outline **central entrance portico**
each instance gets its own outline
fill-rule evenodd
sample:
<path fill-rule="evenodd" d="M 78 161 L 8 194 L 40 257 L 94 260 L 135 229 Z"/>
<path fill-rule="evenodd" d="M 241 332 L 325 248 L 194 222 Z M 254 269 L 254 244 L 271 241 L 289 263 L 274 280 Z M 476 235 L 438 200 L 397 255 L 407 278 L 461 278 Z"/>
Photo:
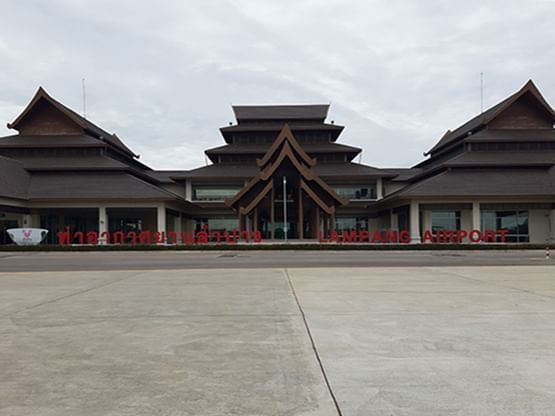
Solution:
<path fill-rule="evenodd" d="M 322 233 L 326 234 L 335 228 L 335 215 L 337 206 L 345 205 L 349 202 L 342 198 L 323 180 L 312 170 L 317 162 L 306 153 L 295 138 L 289 126 L 285 124 L 278 136 L 262 158 L 256 161 L 259 171 L 233 198 L 226 200 L 226 204 L 234 209 L 238 214 L 241 231 L 260 231 L 263 238 L 280 239 L 284 238 L 286 229 L 288 238 L 297 239 L 316 239 Z"/>

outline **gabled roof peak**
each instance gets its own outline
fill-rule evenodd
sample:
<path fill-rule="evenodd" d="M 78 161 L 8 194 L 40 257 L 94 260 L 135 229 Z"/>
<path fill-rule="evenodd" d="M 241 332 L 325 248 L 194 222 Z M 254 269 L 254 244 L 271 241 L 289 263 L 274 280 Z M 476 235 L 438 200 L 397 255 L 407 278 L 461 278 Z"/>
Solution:
<path fill-rule="evenodd" d="M 314 166 L 315 160 L 310 157 L 304 150 L 300 145 L 293 134 L 288 124 L 286 122 L 278 136 L 261 159 L 257 159 L 257 165 L 261 168 L 268 164 L 272 157 L 278 150 L 282 144 L 290 146 L 299 156 L 304 163 L 309 166 Z"/>
<path fill-rule="evenodd" d="M 452 131 L 448 130 L 432 148 L 424 154 L 428 155 L 443 148 L 447 145 L 453 143 L 458 139 L 467 135 L 469 132 L 473 132 L 489 123 L 508 108 L 520 98 L 528 93 L 532 95 L 551 116 L 555 123 L 555 112 L 542 95 L 532 79 L 529 79 L 518 91 L 460 126 Z"/>
<path fill-rule="evenodd" d="M 41 99 L 45 100 L 83 130 L 90 133 L 94 137 L 109 144 L 129 156 L 136 158 L 139 157 L 131 151 L 115 134 L 107 132 L 76 112 L 50 96 L 42 86 L 39 86 L 36 92 L 31 100 L 20 115 L 11 123 L 7 123 L 7 127 L 19 131 L 18 127 L 35 106 Z"/>

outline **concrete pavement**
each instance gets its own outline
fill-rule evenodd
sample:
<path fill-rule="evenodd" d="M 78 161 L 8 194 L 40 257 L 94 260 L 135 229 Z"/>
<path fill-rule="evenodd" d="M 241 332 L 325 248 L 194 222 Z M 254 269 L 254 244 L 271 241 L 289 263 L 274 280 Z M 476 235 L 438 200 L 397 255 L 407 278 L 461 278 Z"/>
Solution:
<path fill-rule="evenodd" d="M 334 267 L 341 268 L 362 267 L 454 266 L 507 265 L 555 265 L 555 252 L 550 260 L 545 260 L 545 250 L 512 250 L 486 251 L 480 250 L 412 251 L 300 251 L 182 251 L 66 252 L 0 252 L 0 271 L 17 271 L 134 270 L 208 269 L 253 268 Z"/>
<path fill-rule="evenodd" d="M 31 272 L 2 272 L 0 278 L 0 415 L 339 415 L 554 415 L 555 379 L 555 270 L 552 266 L 516 267 L 433 267 L 249 269 Z"/>

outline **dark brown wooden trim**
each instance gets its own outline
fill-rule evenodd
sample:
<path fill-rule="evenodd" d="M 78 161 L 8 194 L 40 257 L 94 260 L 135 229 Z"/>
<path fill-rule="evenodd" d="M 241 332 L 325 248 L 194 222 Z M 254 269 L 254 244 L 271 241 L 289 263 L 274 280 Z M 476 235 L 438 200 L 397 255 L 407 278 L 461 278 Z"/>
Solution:
<path fill-rule="evenodd" d="M 309 166 L 315 166 L 316 161 L 309 156 L 300 145 L 293 134 L 288 124 L 285 124 L 277 138 L 270 147 L 262 158 L 263 159 L 257 159 L 257 165 L 261 167 L 265 166 L 271 158 L 277 151 L 280 145 L 285 142 L 290 144 L 293 148 L 299 155 L 304 162 Z"/>
<path fill-rule="evenodd" d="M 268 193 L 272 188 L 273 190 L 273 181 L 269 181 L 263 189 L 251 202 L 247 207 L 240 207 L 239 211 L 243 214 L 249 214 L 258 204 Z"/>
<path fill-rule="evenodd" d="M 303 228 L 304 222 L 303 213 L 304 215 L 303 209 L 304 211 L 303 202 L 303 195 L 301 187 L 299 183 L 298 194 L 298 238 L 303 240 L 304 236 L 304 230 Z"/>
<path fill-rule="evenodd" d="M 271 239 L 274 240 L 275 238 L 275 191 L 273 186 L 272 185 L 271 194 L 271 202 L 270 200 L 271 206 L 270 213 L 271 219 L 270 217 L 271 223 Z"/>
<path fill-rule="evenodd" d="M 333 206 L 327 206 L 309 186 L 301 179 L 301 187 L 314 202 L 322 208 L 325 212 L 329 214 L 335 211 L 335 207 Z"/>
<path fill-rule="evenodd" d="M 315 207 L 316 211 L 315 215 L 316 219 L 316 228 L 315 226 L 316 233 L 315 238 L 318 239 L 320 235 L 321 231 L 320 209 L 318 206 L 317 206 Z"/>

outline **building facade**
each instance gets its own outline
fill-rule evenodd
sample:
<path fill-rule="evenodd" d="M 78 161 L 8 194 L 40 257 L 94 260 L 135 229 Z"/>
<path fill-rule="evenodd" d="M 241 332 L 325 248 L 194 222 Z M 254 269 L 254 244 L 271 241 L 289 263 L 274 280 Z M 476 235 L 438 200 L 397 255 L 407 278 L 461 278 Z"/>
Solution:
<path fill-rule="evenodd" d="M 82 242 L 75 234 L 91 231 L 129 234 L 146 230 L 177 235 L 177 243 L 183 242 L 181 233 L 207 230 L 211 233 L 255 231 L 265 240 L 320 240 L 350 232 L 365 233 L 366 241 L 372 242 L 372 231 L 405 233 L 411 242 L 453 242 L 448 237 L 456 233 L 459 242 L 474 242 L 470 230 L 491 235 L 490 241 L 529 243 L 555 243 L 555 112 L 530 80 L 519 91 L 456 129 L 447 132 L 416 166 L 402 169 L 377 168 L 354 162 L 361 149 L 338 142 L 344 127 L 326 121 L 329 105 L 255 106 L 233 106 L 237 123 L 219 129 L 225 144 L 205 151 L 212 164 L 191 170 L 173 171 L 154 170 L 143 164 L 118 136 L 104 130 L 57 101 L 40 88 L 23 112 L 7 126 L 18 133 L 0 139 L 0 244 L 8 243 L 6 228 L 39 227 L 50 230 L 45 243 L 57 243 L 57 231 L 68 230 L 73 244 Z"/>

